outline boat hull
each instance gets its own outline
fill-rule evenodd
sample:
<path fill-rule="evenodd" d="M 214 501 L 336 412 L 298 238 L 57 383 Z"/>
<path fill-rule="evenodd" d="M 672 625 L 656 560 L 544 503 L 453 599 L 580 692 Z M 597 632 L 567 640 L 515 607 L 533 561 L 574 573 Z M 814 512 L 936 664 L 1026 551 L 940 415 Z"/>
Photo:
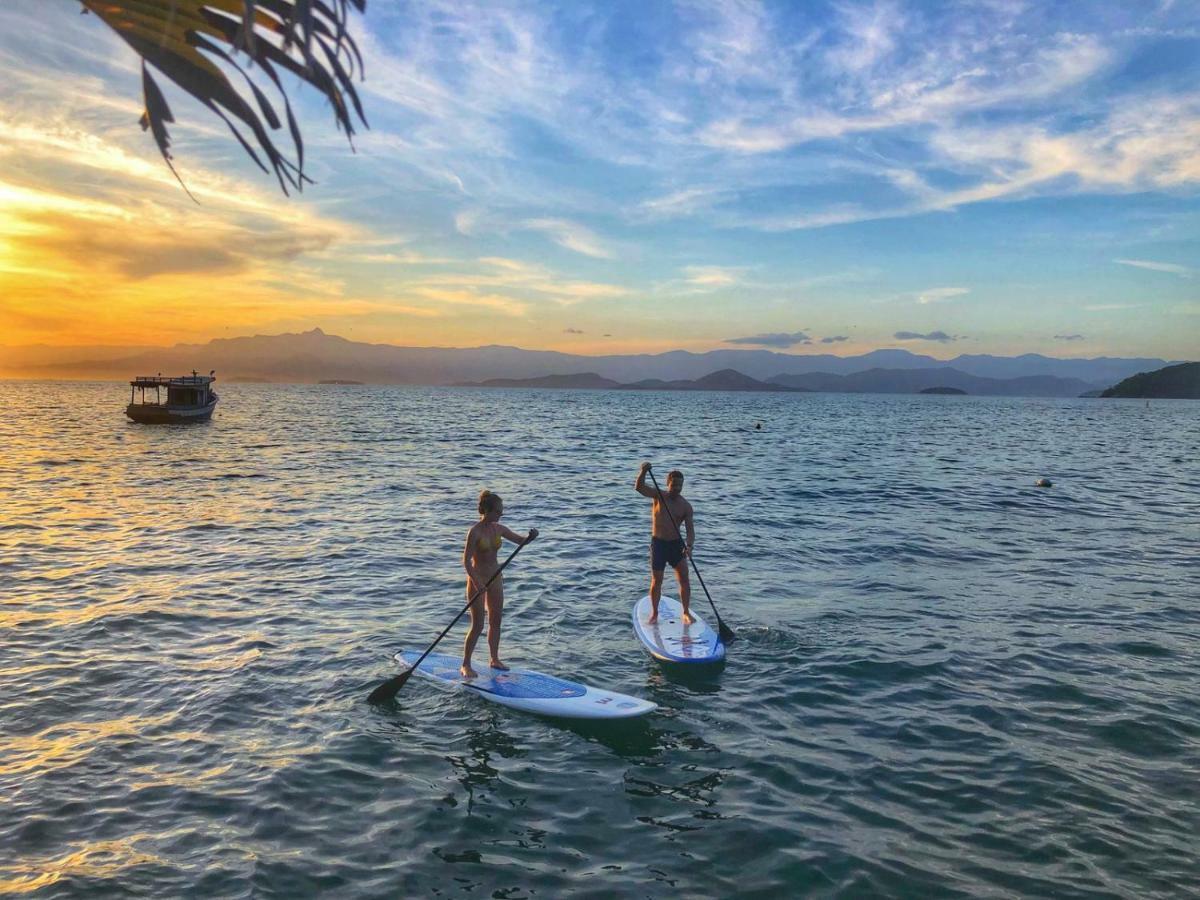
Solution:
<path fill-rule="evenodd" d="M 143 424 L 179 424 L 208 421 L 211 417 L 218 399 L 214 396 L 213 400 L 206 405 L 184 407 L 134 403 L 127 406 L 126 413 L 131 420 Z"/>

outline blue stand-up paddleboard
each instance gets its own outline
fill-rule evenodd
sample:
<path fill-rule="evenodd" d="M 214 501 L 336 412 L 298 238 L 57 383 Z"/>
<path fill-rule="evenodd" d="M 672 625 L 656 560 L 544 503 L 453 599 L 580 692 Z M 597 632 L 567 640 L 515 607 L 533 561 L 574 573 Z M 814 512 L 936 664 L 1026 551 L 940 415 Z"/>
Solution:
<path fill-rule="evenodd" d="M 619 693 L 596 688 L 537 672 L 515 668 L 505 671 L 475 664 L 478 678 L 464 679 L 460 673 L 461 657 L 430 653 L 414 672 L 419 675 L 472 692 L 499 704 L 545 716 L 580 719 L 620 719 L 644 715 L 658 707 L 655 703 Z M 400 651 L 393 658 L 404 667 L 411 667 L 420 656 L 420 652 Z"/>
<path fill-rule="evenodd" d="M 664 662 L 686 664 L 711 664 L 721 662 L 725 656 L 725 646 L 717 633 L 700 617 L 693 600 L 690 610 L 696 622 L 686 625 L 682 619 L 682 607 L 679 602 L 667 597 L 660 598 L 657 624 L 646 624 L 652 612 L 652 599 L 647 595 L 635 604 L 632 617 L 634 631 L 646 650 L 657 659 Z"/>

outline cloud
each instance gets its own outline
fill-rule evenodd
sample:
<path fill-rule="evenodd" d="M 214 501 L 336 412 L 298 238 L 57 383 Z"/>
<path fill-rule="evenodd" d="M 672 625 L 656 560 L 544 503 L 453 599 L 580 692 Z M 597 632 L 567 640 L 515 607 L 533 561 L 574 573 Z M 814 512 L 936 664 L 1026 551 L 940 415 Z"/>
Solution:
<path fill-rule="evenodd" d="M 1113 261 L 1119 264 L 1163 273 L 1176 275 L 1183 278 L 1191 278 L 1196 274 L 1196 270 L 1183 265 L 1142 260 L 1118 258 Z"/>
<path fill-rule="evenodd" d="M 733 344 L 787 348 L 799 344 L 812 344 L 812 339 L 805 332 L 795 332 L 793 333 L 767 333 L 750 336 L 727 339 L 723 342 Z"/>
<path fill-rule="evenodd" d="M 829 54 L 829 60 L 848 72 L 862 73 L 875 67 L 892 52 L 904 26 L 903 14 L 891 3 L 876 3 L 870 6 L 860 5 L 848 5 L 837 8 L 840 18 L 841 39 Z"/>
<path fill-rule="evenodd" d="M 330 230 L 280 227 L 270 230 L 252 230 L 209 223 L 196 223 L 191 230 L 183 232 L 135 227 L 81 228 L 78 220 L 60 216 L 32 214 L 25 217 L 26 222 L 36 225 L 41 233 L 26 236 L 22 243 L 29 252 L 70 260 L 87 260 L 90 267 L 134 280 L 173 275 L 226 275 L 249 271 L 270 263 L 285 263 L 304 255 L 326 249 L 336 237 Z"/>
<path fill-rule="evenodd" d="M 445 297 L 447 303 L 466 304 L 469 297 L 483 298 L 476 304 L 514 315 L 523 315 L 530 310 L 532 304 L 550 302 L 564 306 L 625 296 L 630 292 L 620 285 L 568 279 L 541 265 L 504 257 L 484 257 L 475 261 L 483 271 L 473 271 L 466 263 L 444 272 L 430 272 L 419 277 L 406 279 L 397 285 L 397 291 L 409 290 L 430 298 Z M 506 297 L 508 302 L 501 302 L 500 297 Z"/>
<path fill-rule="evenodd" d="M 530 310 L 530 302 L 503 294 L 469 289 L 440 288 L 432 286 L 406 287 L 402 288 L 405 295 L 442 304 L 454 306 L 481 307 L 507 316 L 518 317 L 527 315 Z"/>
<path fill-rule="evenodd" d="M 657 219 L 666 219 L 694 214 L 713 205 L 720 195 L 720 191 L 699 187 L 690 187 L 645 200 L 639 204 L 638 209 L 646 218 Z"/>
<path fill-rule="evenodd" d="M 824 344 L 828 344 L 844 342 L 849 340 L 849 336 L 828 336 L 820 339 L 820 342 Z"/>
<path fill-rule="evenodd" d="M 857 30 L 864 35 L 874 27 L 876 40 L 860 42 L 865 51 L 848 57 L 834 52 L 835 61 L 850 59 L 850 64 L 837 67 L 852 70 L 850 84 L 841 91 L 852 102 L 821 108 L 805 98 L 784 106 L 768 101 L 745 105 L 738 115 L 715 120 L 701 132 L 701 139 L 712 146 L 749 154 L 773 153 L 806 143 L 924 125 L 952 126 L 957 118 L 977 115 L 980 111 L 1010 103 L 1055 97 L 1098 73 L 1109 61 L 1112 55 L 1095 37 L 1069 34 L 1054 35 L 1045 46 L 1027 46 L 1028 58 L 1017 68 L 1003 63 L 1004 56 L 1018 52 L 1018 44 L 1034 39 L 1010 34 L 972 38 L 936 57 L 932 54 L 901 60 L 882 73 L 876 65 L 892 45 L 894 31 L 902 23 L 897 16 L 881 28 L 870 22 Z M 829 99 L 838 99 L 836 90 Z"/>
<path fill-rule="evenodd" d="M 699 287 L 715 289 L 730 286 L 738 281 L 738 270 L 730 268 L 717 266 L 689 266 L 684 269 L 686 283 Z"/>
<path fill-rule="evenodd" d="M 918 303 L 924 305 L 949 301 L 969 293 L 969 289 L 962 287 L 944 287 L 940 288 L 932 288 L 918 293 L 917 298 Z"/>
<path fill-rule="evenodd" d="M 1085 339 L 1083 335 L 1079 334 L 1057 334 L 1053 336 L 1053 340 L 1068 342 L 1080 341 Z"/>
<path fill-rule="evenodd" d="M 595 234 L 585 227 L 576 223 L 561 219 L 544 218 L 524 221 L 523 226 L 528 229 L 545 233 L 554 242 L 565 248 L 581 254 L 596 258 L 609 259 L 614 255 L 600 240 Z"/>
<path fill-rule="evenodd" d="M 566 334 L 581 335 L 586 333 L 585 331 L 571 327 L 563 329 L 563 333 Z"/>
<path fill-rule="evenodd" d="M 1085 306 L 1084 309 L 1092 312 L 1125 310 L 1139 308 L 1144 304 L 1124 303 L 1106 303 L 1104 304 L 1094 304 Z"/>
<path fill-rule="evenodd" d="M 927 333 L 920 333 L 909 331 L 899 331 L 894 333 L 894 339 L 906 341 L 910 340 L 931 341 L 944 343 L 958 340 L 958 337 L 952 336 L 941 330 L 937 330 Z"/>

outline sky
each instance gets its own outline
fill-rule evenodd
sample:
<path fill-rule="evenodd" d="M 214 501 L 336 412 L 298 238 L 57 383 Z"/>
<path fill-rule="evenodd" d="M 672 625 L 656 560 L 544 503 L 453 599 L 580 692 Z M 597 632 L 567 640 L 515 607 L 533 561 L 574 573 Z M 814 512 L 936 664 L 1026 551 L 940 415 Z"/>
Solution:
<path fill-rule="evenodd" d="M 158 345 L 319 328 L 357 340 L 427 346 L 507 345 L 593 354 L 738 347 L 849 355 L 894 346 L 947 359 L 962 353 L 1147 356 L 1191 360 L 1200 356 L 1200 2 L 740 2 L 399 2 L 372 0 L 351 27 L 366 60 L 361 93 L 370 127 L 346 141 L 323 98 L 299 83 L 288 89 L 304 130 L 307 171 L 317 182 L 290 198 L 252 164 L 219 120 L 160 77 L 177 121 L 171 129 L 175 166 L 196 201 L 185 194 L 137 122 L 142 110 L 139 60 L 115 34 L 71 0 L 2 0 L 0 18 L 0 345 Z"/>

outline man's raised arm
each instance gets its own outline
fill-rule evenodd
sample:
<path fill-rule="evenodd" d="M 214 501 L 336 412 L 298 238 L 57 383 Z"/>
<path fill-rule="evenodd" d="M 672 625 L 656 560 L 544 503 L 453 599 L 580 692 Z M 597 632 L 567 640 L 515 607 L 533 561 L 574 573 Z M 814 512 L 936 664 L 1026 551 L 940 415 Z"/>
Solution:
<path fill-rule="evenodd" d="M 655 491 L 651 488 L 647 487 L 645 483 L 646 476 L 652 465 L 648 462 L 642 462 L 638 476 L 635 482 L 635 489 L 638 493 L 651 498 L 655 498 Z"/>

